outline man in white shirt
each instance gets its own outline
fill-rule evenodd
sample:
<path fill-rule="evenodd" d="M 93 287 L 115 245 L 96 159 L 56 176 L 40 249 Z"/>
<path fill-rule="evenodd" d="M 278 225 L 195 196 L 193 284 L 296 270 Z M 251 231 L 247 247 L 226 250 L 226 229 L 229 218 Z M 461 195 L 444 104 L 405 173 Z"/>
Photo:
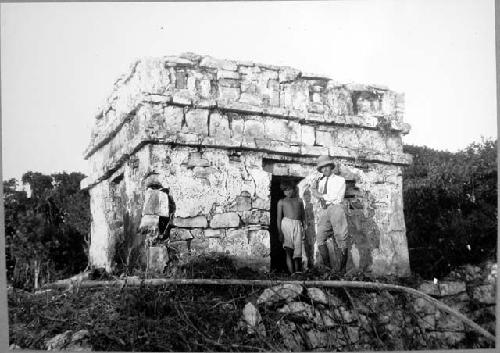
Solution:
<path fill-rule="evenodd" d="M 316 239 L 321 257 L 325 266 L 330 266 L 329 253 L 326 243 L 328 237 L 333 230 L 334 239 L 341 251 L 340 272 L 341 274 L 345 273 L 347 263 L 349 242 L 348 225 L 343 203 L 346 185 L 344 178 L 334 174 L 335 165 L 333 160 L 328 156 L 319 156 L 316 169 L 324 175 L 319 181 L 316 188 L 311 189 L 312 195 L 319 199 L 323 208 L 326 210 L 320 218 L 318 223 Z"/>

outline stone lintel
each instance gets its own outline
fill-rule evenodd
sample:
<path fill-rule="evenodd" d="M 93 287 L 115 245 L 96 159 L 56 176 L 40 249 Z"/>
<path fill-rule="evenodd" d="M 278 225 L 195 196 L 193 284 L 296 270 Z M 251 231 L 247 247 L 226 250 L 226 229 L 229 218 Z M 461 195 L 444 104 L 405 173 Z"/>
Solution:
<path fill-rule="evenodd" d="M 111 163 L 105 172 L 100 175 L 86 177 L 80 183 L 81 189 L 88 189 L 109 178 L 127 161 L 129 157 L 137 153 L 140 149 L 149 144 L 172 145 L 178 147 L 194 147 L 199 148 L 200 144 L 194 144 L 180 143 L 176 140 L 170 141 L 154 141 L 143 139 L 135 144 L 131 144 L 128 151 L 117 157 L 115 161 Z M 405 166 L 412 163 L 412 156 L 408 154 L 390 154 L 386 155 L 380 154 L 366 154 L 360 157 L 347 157 L 344 155 L 328 154 L 332 157 L 356 164 L 382 164 L 400 166 Z M 238 150 L 244 152 L 258 152 L 263 153 L 263 159 L 270 161 L 292 163 L 296 163 L 315 166 L 317 158 L 322 154 L 296 154 L 263 149 L 243 147 L 237 147 Z M 235 146 L 211 145 L 204 145 L 203 148 L 208 149 L 212 149 L 235 150 Z M 321 147 L 319 146 L 310 146 L 313 147 Z"/>
<path fill-rule="evenodd" d="M 322 80 L 327 81 L 331 80 L 327 75 L 319 74 L 318 73 L 302 72 L 301 76 L 300 77 L 301 79 L 310 80 Z"/>

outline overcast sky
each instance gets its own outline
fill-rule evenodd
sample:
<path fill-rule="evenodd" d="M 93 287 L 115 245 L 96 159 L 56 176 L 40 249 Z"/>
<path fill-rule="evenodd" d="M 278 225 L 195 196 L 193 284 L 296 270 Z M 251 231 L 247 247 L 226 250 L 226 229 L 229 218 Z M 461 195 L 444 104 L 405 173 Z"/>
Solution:
<path fill-rule="evenodd" d="M 28 170 L 46 173 L 80 171 L 87 174 L 87 165 L 82 156 L 88 143 L 96 109 L 109 93 L 114 82 L 137 57 L 175 55 L 188 51 L 215 57 L 291 66 L 305 71 L 323 74 L 340 82 L 376 83 L 406 94 L 406 120 L 413 127 L 403 142 L 456 152 L 482 137 L 497 138 L 494 12 L 494 0 L 369 0 L 371 1 L 187 3 L 81 3 L 1 4 L 1 59 L 3 180 L 20 176 Z"/>

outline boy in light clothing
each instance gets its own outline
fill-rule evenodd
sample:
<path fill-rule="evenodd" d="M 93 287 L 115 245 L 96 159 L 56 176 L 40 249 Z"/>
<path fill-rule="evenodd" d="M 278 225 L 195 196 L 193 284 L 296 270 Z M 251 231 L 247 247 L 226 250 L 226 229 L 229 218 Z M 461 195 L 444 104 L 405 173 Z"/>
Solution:
<path fill-rule="evenodd" d="M 304 207 L 301 199 L 296 196 L 295 186 L 290 183 L 282 183 L 280 187 L 285 194 L 285 198 L 279 200 L 277 207 L 277 225 L 280 241 L 283 245 L 286 255 L 286 262 L 288 270 L 291 274 L 302 271 L 302 246 L 305 226 Z"/>

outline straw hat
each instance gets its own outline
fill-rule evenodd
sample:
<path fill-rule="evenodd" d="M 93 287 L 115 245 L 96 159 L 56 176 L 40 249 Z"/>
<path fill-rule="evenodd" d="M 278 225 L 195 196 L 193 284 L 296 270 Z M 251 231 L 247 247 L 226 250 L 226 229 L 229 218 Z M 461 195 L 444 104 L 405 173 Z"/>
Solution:
<path fill-rule="evenodd" d="M 332 166 L 333 169 L 335 166 L 334 160 L 329 157 L 329 156 L 324 155 L 317 158 L 317 165 L 316 169 L 319 171 L 320 171 L 322 167 L 329 165 L 333 165 Z"/>

